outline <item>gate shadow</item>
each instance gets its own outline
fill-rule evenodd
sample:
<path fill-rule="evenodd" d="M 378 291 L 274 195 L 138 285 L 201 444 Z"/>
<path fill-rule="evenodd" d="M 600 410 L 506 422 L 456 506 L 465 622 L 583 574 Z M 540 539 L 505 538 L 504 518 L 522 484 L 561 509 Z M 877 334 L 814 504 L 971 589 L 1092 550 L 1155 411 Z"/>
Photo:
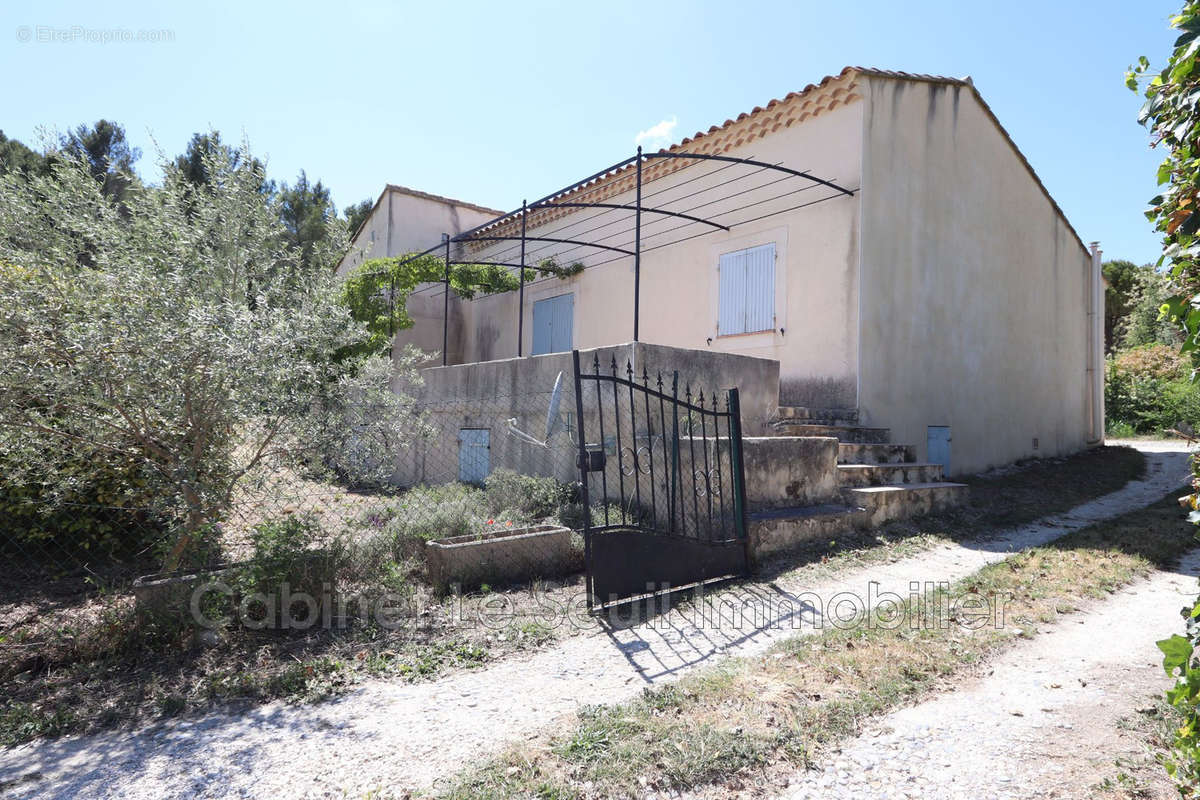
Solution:
<path fill-rule="evenodd" d="M 804 628 L 819 626 L 824 620 L 819 597 L 810 593 L 791 594 L 772 579 L 766 582 L 726 581 L 611 606 L 598 612 L 596 619 L 601 629 L 642 680 L 648 685 L 700 664 L 718 659 L 732 650 L 772 632 L 784 631 L 798 632 Z"/>

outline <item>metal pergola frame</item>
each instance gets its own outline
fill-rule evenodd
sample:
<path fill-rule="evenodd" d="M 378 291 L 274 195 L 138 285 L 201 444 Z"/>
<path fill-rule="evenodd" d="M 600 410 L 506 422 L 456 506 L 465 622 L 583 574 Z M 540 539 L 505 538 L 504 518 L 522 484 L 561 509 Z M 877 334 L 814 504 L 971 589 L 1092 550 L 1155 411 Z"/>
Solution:
<path fill-rule="evenodd" d="M 526 270 L 537 267 L 526 263 L 527 244 L 531 242 L 569 245 L 616 253 L 620 257 L 632 257 L 634 262 L 633 342 L 639 341 L 640 293 L 643 213 L 684 220 L 684 225 L 699 224 L 709 228 L 705 233 L 730 230 L 732 226 L 705 217 L 660 207 L 643 205 L 643 165 L 654 159 L 661 160 L 672 159 L 717 162 L 755 167 L 759 171 L 769 170 L 781 174 L 783 179 L 796 178 L 811 182 L 808 188 L 821 187 L 834 190 L 834 194 L 814 202 L 855 195 L 857 191 L 804 171 L 753 159 L 712 154 L 662 151 L 646 154 L 639 146 L 636 154 L 537 200 L 456 235 L 444 233 L 440 243 L 397 262 L 399 266 L 441 250 L 445 268 L 443 282 L 444 293 L 442 365 L 448 364 L 448 326 L 451 266 L 458 264 L 476 264 L 518 269 L 520 277 L 518 312 L 517 357 L 523 356 L 523 328 Z M 560 209 L 585 208 L 630 211 L 634 214 L 633 249 L 583 239 L 527 236 L 529 213 L 556 208 Z M 557 200 L 574 192 L 606 177 L 613 178 L 631 164 L 635 166 L 635 204 Z M 468 259 L 452 260 L 451 245 L 471 242 L 499 242 L 503 241 L 520 242 L 518 262 Z M 520 235 L 499 235 L 489 232 L 504 224 L 514 223 L 520 218 Z"/>

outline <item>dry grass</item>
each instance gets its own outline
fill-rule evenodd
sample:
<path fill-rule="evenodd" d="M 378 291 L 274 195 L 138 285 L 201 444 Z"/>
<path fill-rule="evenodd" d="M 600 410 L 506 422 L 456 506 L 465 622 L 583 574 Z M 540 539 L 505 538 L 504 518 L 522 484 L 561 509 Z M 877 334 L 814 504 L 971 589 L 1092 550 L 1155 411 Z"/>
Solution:
<path fill-rule="evenodd" d="M 125 593 L 105 594 L 75 584 L 7 586 L 0 606 L 0 745 L 71 731 L 83 731 L 211 708 L 225 702 L 261 703 L 279 697 L 310 701 L 337 694 L 369 677 L 423 680 L 457 669 L 474 668 L 515 652 L 542 646 L 589 628 L 569 624 L 547 625 L 545 607 L 568 608 L 581 597 L 581 578 L 514 588 L 501 593 L 514 621 L 504 633 L 452 624 L 460 609 L 431 595 L 416 573 L 404 576 L 422 613 L 400 631 L 388 631 L 368 626 L 339 631 L 317 630 L 299 634 L 237 629 L 216 648 L 198 649 L 190 631 L 146 629 L 134 623 L 131 598 Z M 973 481 L 971 507 L 954 515 L 888 527 L 878 532 L 850 534 L 767 568 L 765 578 L 786 570 L 806 570 L 813 577 L 908 556 L 938 541 L 986 533 L 996 527 L 1052 513 L 1119 488 L 1143 469 L 1142 455 L 1127 448 L 1102 448 L 1068 458 L 1025 465 L 1006 474 Z M 312 504 L 299 502 L 302 497 L 321 497 L 320 510 L 332 524 L 363 517 L 373 508 L 397 502 L 395 497 L 361 495 L 293 478 L 287 491 L 266 493 L 281 498 L 268 508 L 248 512 L 230 532 L 231 537 L 256 520 Z"/>
<path fill-rule="evenodd" d="M 733 660 L 718 668 L 686 677 L 674 685 L 647 691 L 632 702 L 583 710 L 571 731 L 554 732 L 456 777 L 441 793 L 446 798 L 556 797 L 561 798 L 632 797 L 651 791 L 691 791 L 716 797 L 755 796 L 782 788 L 778 780 L 789 771 L 808 765 L 821 750 L 861 729 L 863 721 L 939 689 L 1021 637 L 1031 637 L 1089 600 L 1099 599 L 1160 566 L 1166 566 L 1195 545 L 1195 529 L 1183 519 L 1172 495 L 1153 506 L 1066 536 L 1054 544 L 1024 552 L 983 569 L 920 606 L 907 605 L 902 626 L 867 625 L 788 640 L 761 657 Z M 1005 600 L 1006 625 L 975 629 L 964 614 L 944 610 L 969 594 Z"/>

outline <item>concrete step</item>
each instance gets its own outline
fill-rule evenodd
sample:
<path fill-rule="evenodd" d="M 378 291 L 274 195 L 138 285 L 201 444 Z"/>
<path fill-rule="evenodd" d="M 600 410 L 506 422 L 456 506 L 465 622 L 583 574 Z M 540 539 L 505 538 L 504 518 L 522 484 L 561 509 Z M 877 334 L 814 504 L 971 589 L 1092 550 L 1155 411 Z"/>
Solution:
<path fill-rule="evenodd" d="M 842 487 L 851 488 L 897 484 L 917 484 L 942 482 L 943 478 L 943 469 L 941 464 L 908 462 L 908 463 L 866 464 L 838 464 L 837 469 L 839 483 Z"/>
<path fill-rule="evenodd" d="M 776 419 L 803 420 L 825 423 L 857 424 L 859 417 L 858 408 L 816 408 L 796 406 L 779 406 Z"/>
<path fill-rule="evenodd" d="M 865 508 L 835 503 L 774 509 L 752 513 L 748 517 L 749 536 L 755 556 L 759 558 L 785 552 L 798 546 L 814 541 L 827 541 L 850 529 L 867 527 L 870 523 L 870 512 Z"/>
<path fill-rule="evenodd" d="M 837 460 L 839 464 L 877 464 L 912 463 L 916 461 L 915 448 L 911 445 L 893 444 L 840 443 L 838 449 L 838 456 Z"/>
<path fill-rule="evenodd" d="M 872 526 L 879 525 L 892 520 L 906 519 L 946 510 L 962 504 L 966 501 L 969 489 L 965 484 L 946 482 L 873 486 L 849 489 L 845 491 L 846 502 L 865 508 L 869 515 L 869 521 Z"/>
<path fill-rule="evenodd" d="M 754 511 L 784 507 L 804 506 L 830 502 L 838 499 L 840 495 L 837 470 L 838 442 L 826 437 L 765 436 L 761 437 L 743 437 L 744 471 L 748 509 Z"/>
<path fill-rule="evenodd" d="M 890 442 L 890 430 L 883 428 L 872 428 L 853 425 L 829 424 L 818 424 L 805 421 L 779 420 L 771 424 L 771 429 L 778 435 L 805 437 L 833 437 L 841 442 L 869 444 L 881 444 Z"/>

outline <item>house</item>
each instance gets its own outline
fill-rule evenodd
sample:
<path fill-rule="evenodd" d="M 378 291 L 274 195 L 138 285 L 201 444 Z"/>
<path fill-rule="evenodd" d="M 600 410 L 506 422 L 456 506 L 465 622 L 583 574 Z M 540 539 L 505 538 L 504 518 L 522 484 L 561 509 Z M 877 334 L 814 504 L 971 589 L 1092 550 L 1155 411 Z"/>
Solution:
<path fill-rule="evenodd" d="M 444 233 L 454 235 L 500 216 L 503 212 L 469 203 L 388 183 L 374 204 L 369 214 L 352 235 L 351 247 L 336 268 L 336 275 L 344 278 L 349 272 L 369 259 L 398 256 L 424 249 Z M 442 344 L 443 301 L 424 290 L 409 298 L 407 309 L 416 324 L 408 336 L 409 341 L 427 351 L 441 350 Z"/>
<path fill-rule="evenodd" d="M 641 155 L 472 231 L 455 235 L 452 260 L 549 267 L 516 292 L 451 302 L 447 319 L 436 291 L 432 310 L 397 339 L 440 348 L 443 324 L 448 327 L 447 365 L 468 365 L 513 358 L 528 363 L 547 353 L 636 342 L 702 353 L 748 356 L 778 362 L 778 412 L 771 421 L 795 425 L 794 433 L 820 435 L 834 424 L 884 432 L 911 447 L 907 461 L 938 463 L 946 474 L 968 474 L 1025 457 L 1064 455 L 1103 441 L 1102 285 L 1099 248 L 1086 246 L 972 83 L 963 79 L 850 67 L 698 134 L 658 154 Z M 438 236 L 430 236 L 412 250 L 437 246 Z"/>

